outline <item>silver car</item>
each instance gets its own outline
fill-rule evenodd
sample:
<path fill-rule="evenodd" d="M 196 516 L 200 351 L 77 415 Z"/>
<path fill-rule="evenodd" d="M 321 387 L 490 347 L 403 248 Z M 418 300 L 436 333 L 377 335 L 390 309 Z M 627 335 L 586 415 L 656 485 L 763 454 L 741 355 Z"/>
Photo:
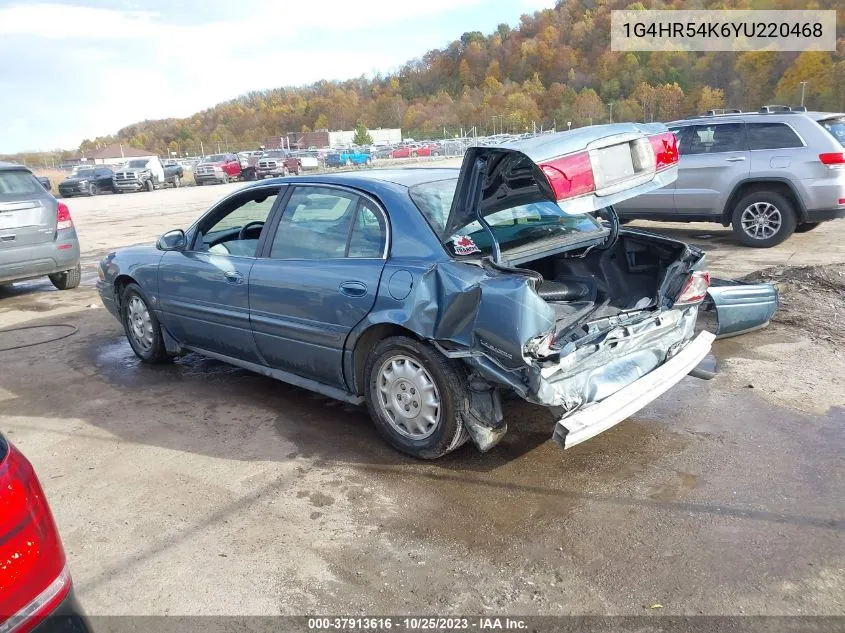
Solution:
<path fill-rule="evenodd" d="M 56 288 L 63 290 L 78 286 L 81 278 L 79 241 L 67 205 L 57 200 L 45 190 L 30 170 L 21 165 L 0 162 L 0 285 L 47 275 Z"/>
<path fill-rule="evenodd" d="M 739 242 L 752 247 L 770 247 L 781 243 L 794 232 L 805 232 L 816 228 L 821 222 L 845 216 L 845 114 L 795 111 L 782 111 L 701 116 L 666 124 L 678 137 L 680 158 L 678 178 L 674 184 L 617 205 L 616 209 L 623 220 L 640 219 L 689 222 L 694 221 L 717 222 L 731 227 Z"/>

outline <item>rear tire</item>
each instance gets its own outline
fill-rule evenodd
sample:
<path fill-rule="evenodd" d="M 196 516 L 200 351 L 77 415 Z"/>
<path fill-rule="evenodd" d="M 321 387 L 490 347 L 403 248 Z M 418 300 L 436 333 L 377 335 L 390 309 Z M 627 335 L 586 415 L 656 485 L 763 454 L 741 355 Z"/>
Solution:
<path fill-rule="evenodd" d="M 446 358 L 432 348 L 408 337 L 396 336 L 384 339 L 371 350 L 365 368 L 365 394 L 368 411 L 378 434 L 389 444 L 399 451 L 420 459 L 437 459 L 462 445 L 469 437 L 462 423 L 469 406 L 467 379 L 464 367 Z"/>
<path fill-rule="evenodd" d="M 78 264 L 75 268 L 48 276 L 54 287 L 60 290 L 68 290 L 78 287 L 81 281 L 81 265 Z"/>
<path fill-rule="evenodd" d="M 171 361 L 173 357 L 166 351 L 160 325 L 154 312 L 149 306 L 138 285 L 134 283 L 130 283 L 124 288 L 121 299 L 121 320 L 128 340 L 134 352 L 142 362 L 150 364 L 159 364 Z"/>
<path fill-rule="evenodd" d="M 806 222 L 798 225 L 795 230 L 795 233 L 805 233 L 813 230 L 820 226 L 822 222 Z"/>
<path fill-rule="evenodd" d="M 795 230 L 797 221 L 795 212 L 789 200 L 782 195 L 774 192 L 757 191 L 744 196 L 736 205 L 732 215 L 732 228 L 735 236 L 743 245 L 759 248 L 767 248 L 775 246 L 786 240 Z"/>

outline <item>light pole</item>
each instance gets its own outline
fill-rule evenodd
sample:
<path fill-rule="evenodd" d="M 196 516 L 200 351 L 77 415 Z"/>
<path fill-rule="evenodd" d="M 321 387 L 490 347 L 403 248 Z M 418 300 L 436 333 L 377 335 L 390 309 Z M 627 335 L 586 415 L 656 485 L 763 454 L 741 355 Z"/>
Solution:
<path fill-rule="evenodd" d="M 608 104 L 609 108 L 609 123 L 612 124 L 613 122 L 612 116 L 613 106 L 613 102 L 609 102 Z"/>
<path fill-rule="evenodd" d="M 494 115 L 490 118 L 492 118 L 493 128 L 493 136 L 495 136 L 496 132 L 496 121 L 497 117 L 498 116 Z"/>
<path fill-rule="evenodd" d="M 800 104 L 803 108 L 804 105 L 805 91 L 806 84 L 809 82 L 805 81 L 800 82 L 800 83 L 802 87 L 801 96 L 801 102 Z"/>

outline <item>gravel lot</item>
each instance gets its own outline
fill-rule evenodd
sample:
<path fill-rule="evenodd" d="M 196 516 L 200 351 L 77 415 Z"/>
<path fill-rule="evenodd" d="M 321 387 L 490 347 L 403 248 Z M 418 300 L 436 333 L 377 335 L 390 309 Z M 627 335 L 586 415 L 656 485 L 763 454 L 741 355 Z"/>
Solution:
<path fill-rule="evenodd" d="M 91 614 L 463 613 L 566 614 L 845 614 L 845 520 L 843 514 L 845 419 L 841 349 L 829 341 L 809 337 L 792 321 L 746 336 L 716 343 L 721 373 L 710 383 L 689 378 L 632 419 L 564 454 L 550 440 L 554 421 L 544 410 L 514 401 L 506 403 L 512 430 L 501 445 L 485 456 L 468 446 L 436 463 L 420 463 L 400 456 L 378 441 L 364 411 L 216 362 L 190 355 L 167 367 L 142 367 L 94 292 L 94 263 L 111 248 L 153 240 L 165 230 L 189 225 L 208 205 L 240 184 L 68 200 L 83 245 L 85 273 L 80 289 L 60 293 L 41 280 L 0 289 L 0 325 L 73 324 L 79 331 L 70 338 L 0 355 L 0 426 L 36 465 L 60 527 L 81 601 Z M 721 226 L 640 224 L 705 246 L 715 274 L 738 277 L 772 265 L 805 266 L 845 262 L 845 221 L 828 224 L 767 251 L 741 248 Z M 0 348 L 53 333 L 44 329 L 0 336 Z"/>

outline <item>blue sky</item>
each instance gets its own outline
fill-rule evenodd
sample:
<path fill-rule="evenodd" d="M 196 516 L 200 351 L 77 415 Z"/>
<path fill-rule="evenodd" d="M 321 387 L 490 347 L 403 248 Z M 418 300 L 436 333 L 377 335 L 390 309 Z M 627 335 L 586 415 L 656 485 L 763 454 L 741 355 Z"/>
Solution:
<path fill-rule="evenodd" d="M 459 37 L 465 31 L 491 32 L 501 21 L 516 26 L 521 14 L 554 6 L 554 0 L 149 0 L 138 2 L 115 0 L 88 0 L 40 2 L 29 0 L 0 0 L 0 103 L 0 153 L 77 147 L 82 139 L 111 133 L 138 120 L 186 116 L 248 91 L 391 71 L 410 59 Z"/>

